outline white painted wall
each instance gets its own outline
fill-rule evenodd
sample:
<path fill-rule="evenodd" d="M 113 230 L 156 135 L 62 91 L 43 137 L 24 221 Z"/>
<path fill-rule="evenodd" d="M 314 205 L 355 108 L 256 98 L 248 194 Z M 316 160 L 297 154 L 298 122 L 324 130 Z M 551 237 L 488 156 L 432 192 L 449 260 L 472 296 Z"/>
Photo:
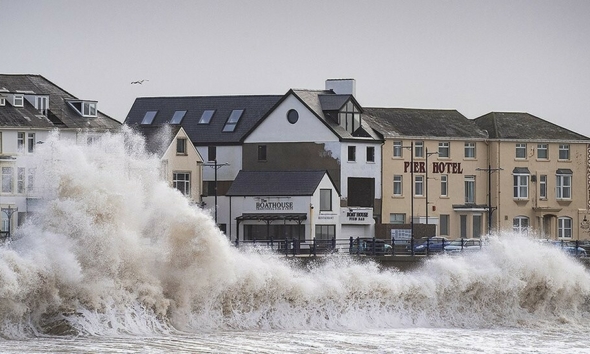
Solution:
<path fill-rule="evenodd" d="M 217 169 L 217 177 L 218 181 L 233 181 L 242 167 L 242 149 L 241 144 L 237 146 L 217 146 L 216 153 L 217 161 L 219 165 L 226 163 L 230 164 Z M 203 181 L 213 181 L 215 178 L 215 167 L 203 166 Z M 206 165 L 212 165 L 214 162 L 207 161 L 208 155 L 208 146 L 197 146 L 197 149 L 203 158 Z"/>
<path fill-rule="evenodd" d="M 375 198 L 381 199 L 381 145 L 378 143 L 346 142 L 341 144 L 341 149 L 340 153 L 342 157 L 341 160 L 341 193 L 343 198 L 347 197 L 348 184 L 347 186 L 348 177 L 373 178 L 375 179 Z M 374 146 L 375 154 L 374 162 L 366 162 L 366 150 L 367 146 Z M 348 146 L 356 146 L 356 161 L 352 162 L 348 161 Z"/>

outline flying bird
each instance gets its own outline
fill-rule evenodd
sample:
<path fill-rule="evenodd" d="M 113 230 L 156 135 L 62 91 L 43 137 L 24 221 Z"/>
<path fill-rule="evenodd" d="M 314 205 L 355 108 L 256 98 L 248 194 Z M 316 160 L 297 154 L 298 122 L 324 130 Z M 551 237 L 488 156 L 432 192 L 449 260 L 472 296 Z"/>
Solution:
<path fill-rule="evenodd" d="M 145 81 L 150 81 L 146 79 L 142 79 L 144 80 L 140 80 L 131 82 L 131 84 L 141 84 Z"/>

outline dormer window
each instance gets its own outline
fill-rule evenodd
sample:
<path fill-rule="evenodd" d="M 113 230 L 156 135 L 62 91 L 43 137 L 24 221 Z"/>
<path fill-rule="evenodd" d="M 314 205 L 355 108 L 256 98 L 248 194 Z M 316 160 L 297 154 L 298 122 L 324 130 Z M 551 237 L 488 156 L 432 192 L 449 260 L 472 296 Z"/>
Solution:
<path fill-rule="evenodd" d="M 38 111 L 42 114 L 46 116 L 47 116 L 48 102 L 48 97 L 46 96 L 37 96 L 35 100 L 35 106 Z"/>
<path fill-rule="evenodd" d="M 355 132 L 361 125 L 360 111 L 358 107 L 350 100 L 349 100 L 338 113 L 338 117 L 339 125 L 343 127 L 348 132 L 351 134 Z"/>
<path fill-rule="evenodd" d="M 84 117 L 96 117 L 97 115 L 96 102 L 94 101 L 82 101 L 70 100 L 72 101 L 68 101 L 68 104 L 78 112 L 76 113 L 78 113 Z"/>
<path fill-rule="evenodd" d="M 24 105 L 24 96 L 22 95 L 17 94 L 13 95 L 13 106 L 16 107 L 23 107 Z"/>
<path fill-rule="evenodd" d="M 243 113 L 243 110 L 233 110 L 224 127 L 222 131 L 225 132 L 233 132 L 235 129 Z"/>
<path fill-rule="evenodd" d="M 5 101 L 6 103 L 5 97 L 0 97 L 0 106 L 5 106 Z"/>

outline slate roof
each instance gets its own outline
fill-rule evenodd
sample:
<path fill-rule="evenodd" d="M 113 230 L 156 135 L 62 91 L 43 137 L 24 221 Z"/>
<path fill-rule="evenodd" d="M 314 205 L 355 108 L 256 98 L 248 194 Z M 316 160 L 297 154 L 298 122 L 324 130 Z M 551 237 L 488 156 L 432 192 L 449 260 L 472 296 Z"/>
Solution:
<path fill-rule="evenodd" d="M 490 139 L 507 139 L 530 140 L 590 140 L 590 138 L 574 132 L 542 119 L 528 113 L 516 112 L 491 112 L 474 120 L 477 125 L 483 130 L 488 130 Z"/>
<path fill-rule="evenodd" d="M 0 74 L 0 88 L 12 93 L 19 91 L 29 91 L 39 95 L 49 95 L 49 108 L 47 117 L 43 116 L 34 106 L 25 99 L 23 107 L 13 107 L 7 99 L 5 106 L 0 106 L 0 127 L 23 127 L 52 129 L 56 128 L 65 129 L 69 128 L 108 130 L 120 128 L 121 123 L 99 111 L 97 113 L 97 117 L 83 117 L 65 101 L 79 99 L 40 75 L 24 74 Z"/>
<path fill-rule="evenodd" d="M 468 138 L 486 138 L 487 136 L 474 122 L 455 110 L 421 109 L 395 108 L 381 108 L 363 107 L 364 119 L 385 138 L 392 138 L 405 136 L 422 137 Z"/>
<path fill-rule="evenodd" d="M 226 194 L 228 196 L 309 196 L 313 195 L 322 179 L 328 173 L 325 171 L 244 171 L 240 171 Z"/>
<path fill-rule="evenodd" d="M 146 149 L 149 153 L 154 154 L 160 157 L 166 152 L 166 150 L 171 144 L 181 128 L 180 126 L 172 125 L 150 126 L 145 126 L 138 125 L 133 128 L 144 137 L 146 145 Z"/>
<path fill-rule="evenodd" d="M 157 126 L 168 123 L 173 116 L 175 111 L 182 110 L 187 111 L 180 125 L 183 127 L 189 137 L 195 145 L 220 144 L 239 144 L 246 134 L 283 96 L 279 95 L 250 95 L 248 96 L 197 96 L 175 97 L 144 97 L 136 99 L 125 121 L 128 126 L 141 125 L 144 116 L 147 111 L 158 111 L 152 124 Z M 222 132 L 227 120 L 233 110 L 245 110 L 233 132 Z M 216 110 L 209 124 L 197 124 L 205 110 Z"/>

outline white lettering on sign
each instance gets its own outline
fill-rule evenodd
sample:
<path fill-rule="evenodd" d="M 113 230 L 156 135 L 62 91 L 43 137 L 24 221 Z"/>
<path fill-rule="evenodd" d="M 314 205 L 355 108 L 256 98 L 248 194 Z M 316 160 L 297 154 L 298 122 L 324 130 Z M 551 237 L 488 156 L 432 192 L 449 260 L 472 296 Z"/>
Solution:
<path fill-rule="evenodd" d="M 293 210 L 293 202 L 256 202 L 256 210 Z"/>

